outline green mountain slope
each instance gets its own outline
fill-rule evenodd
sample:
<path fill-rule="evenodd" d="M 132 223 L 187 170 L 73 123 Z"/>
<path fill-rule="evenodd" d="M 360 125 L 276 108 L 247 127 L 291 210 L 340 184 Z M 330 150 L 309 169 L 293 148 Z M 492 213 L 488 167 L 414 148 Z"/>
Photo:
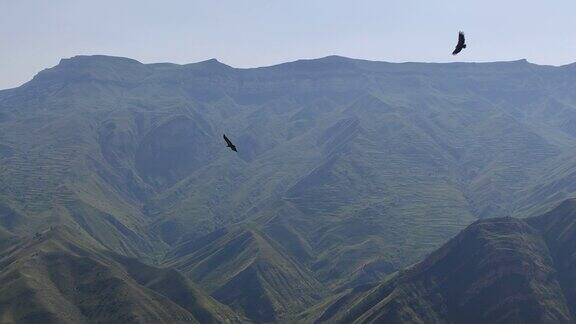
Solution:
<path fill-rule="evenodd" d="M 24 87 L 4 92 L 1 100 L 3 123 L 2 145 L 5 157 L 5 177 L 22 179 L 19 185 L 10 183 L 11 197 L 20 195 L 22 202 L 11 208 L 33 213 L 73 199 L 90 200 L 89 204 L 112 214 L 125 225 L 137 226 L 143 204 L 151 203 L 151 211 L 164 215 L 155 228 L 162 233 L 192 218 L 195 223 L 185 226 L 190 231 L 204 232 L 231 218 L 231 209 L 239 219 L 258 201 L 277 193 L 281 194 L 315 169 L 340 166 L 361 176 L 358 164 L 368 171 L 380 171 L 374 184 L 379 188 L 404 176 L 456 188 L 464 193 L 476 216 L 498 214 L 487 209 L 486 202 L 497 197 L 503 211 L 512 209 L 499 185 L 510 186 L 511 178 L 524 179 L 530 176 L 528 167 L 571 146 L 570 118 L 573 104 L 567 94 L 552 86 L 565 83 L 572 67 L 556 68 L 535 66 L 524 61 L 486 64 L 392 64 L 354 60 L 336 57 L 290 63 L 267 68 L 240 70 L 212 61 L 182 66 L 166 64 L 145 65 L 129 59 L 95 56 L 63 60 L 57 67 L 44 71 Z M 219 143 L 222 130 L 228 130 L 241 148 L 239 161 L 233 161 Z M 56 190 L 50 197 L 50 191 L 34 192 L 37 187 Z M 552 111 L 557 113 L 542 122 L 540 117 Z M 222 188 L 217 192 L 210 189 L 219 181 Z M 323 183 L 315 192 L 330 189 Z M 513 81 L 521 77 L 525 82 L 521 84 Z M 347 185 L 336 178 L 337 185 Z"/>
<path fill-rule="evenodd" d="M 105 251 L 96 241 L 80 236 L 79 232 L 65 228 L 56 228 L 16 242 L 0 253 L 0 322 L 30 323 L 34 322 L 65 323 L 103 322 L 146 323 L 169 322 L 203 323 L 240 322 L 241 318 L 237 316 L 229 309 L 206 295 L 183 276 L 174 270 L 160 269 L 146 265 L 136 260 Z"/>
<path fill-rule="evenodd" d="M 518 322 L 531 323 L 554 322 L 573 322 L 575 297 L 573 286 L 573 256 L 575 252 L 574 235 L 571 231 L 576 223 L 576 201 L 570 200 L 544 215 L 524 221 L 512 218 L 497 218 L 475 222 L 457 236 L 420 263 L 382 284 L 360 286 L 350 290 L 323 307 L 304 314 L 308 321 L 323 322 L 360 323 L 383 322 L 398 323 L 403 322 L 434 323 L 503 323 Z"/>
<path fill-rule="evenodd" d="M 319 301 L 327 292 L 313 276 L 311 272 L 302 267 L 297 260 L 292 259 L 263 232 L 259 229 L 233 228 L 215 232 L 199 241 L 185 242 L 175 248 L 168 256 L 166 265 L 177 268 L 211 292 L 212 296 L 253 320 L 259 322 L 268 322 L 278 320 L 294 314 Z"/>

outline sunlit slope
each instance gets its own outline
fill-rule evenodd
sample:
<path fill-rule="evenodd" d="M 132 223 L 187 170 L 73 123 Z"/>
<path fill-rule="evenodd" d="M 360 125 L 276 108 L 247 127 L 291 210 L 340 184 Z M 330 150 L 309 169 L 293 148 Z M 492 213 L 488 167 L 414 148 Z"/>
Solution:
<path fill-rule="evenodd" d="M 168 255 L 165 265 L 177 268 L 212 293 L 212 296 L 253 320 L 259 322 L 266 322 L 284 319 L 321 300 L 328 291 L 313 276 L 312 272 L 303 267 L 299 260 L 289 255 L 265 233 L 256 228 L 233 228 L 229 230 L 220 230 L 200 240 L 189 242 L 184 242 Z"/>
<path fill-rule="evenodd" d="M 237 316 L 228 308 L 215 301 L 174 270 L 160 269 L 146 265 L 134 259 L 124 257 L 107 251 L 94 240 L 84 237 L 77 231 L 62 227 L 58 227 L 31 237 L 22 239 L 0 252 L 0 321 L 24 323 L 32 322 L 59 323 L 122 322 L 156 323 L 160 322 L 205 323 L 238 322 L 242 319 Z"/>

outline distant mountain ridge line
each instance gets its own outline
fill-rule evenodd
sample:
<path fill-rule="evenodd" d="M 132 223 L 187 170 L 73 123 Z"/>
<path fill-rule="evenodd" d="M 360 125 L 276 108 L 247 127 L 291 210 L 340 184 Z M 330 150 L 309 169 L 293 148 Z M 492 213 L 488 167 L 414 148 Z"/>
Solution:
<path fill-rule="evenodd" d="M 176 66 L 183 67 L 195 65 L 222 65 L 232 69 L 241 70 L 264 69 L 293 64 L 298 63 L 303 63 L 319 61 L 332 61 L 336 62 L 341 61 L 367 62 L 371 63 L 392 64 L 408 64 L 431 65 L 471 64 L 491 64 L 514 63 L 528 63 L 532 65 L 558 67 L 569 66 L 575 63 L 571 63 L 560 65 L 551 65 L 531 63 L 525 58 L 513 60 L 493 61 L 487 61 L 477 62 L 473 61 L 435 62 L 422 62 L 414 61 L 396 62 L 357 58 L 348 57 L 339 55 L 331 55 L 315 58 L 305 58 L 268 65 L 249 67 L 235 67 L 225 63 L 216 58 L 205 59 L 197 62 L 185 63 L 157 62 L 143 63 L 135 59 L 121 56 L 105 55 L 77 55 L 69 58 L 64 58 L 60 60 L 60 65 L 63 61 L 70 60 L 87 58 L 104 59 L 111 59 L 133 63 L 137 63 L 145 65 L 170 66 Z"/>
<path fill-rule="evenodd" d="M 340 62 L 377 64 L 388 65 L 408 65 L 447 66 L 451 65 L 500 64 L 522 63 L 544 67 L 555 67 L 559 68 L 571 66 L 576 63 L 572 63 L 558 66 L 552 65 L 541 65 L 529 62 L 525 59 L 512 60 L 508 61 L 480 62 L 393 62 L 352 58 L 337 55 L 333 55 L 317 58 L 303 59 L 264 66 L 243 68 L 235 67 L 225 64 L 214 58 L 197 62 L 180 64 L 167 62 L 143 63 L 137 60 L 120 56 L 98 55 L 78 55 L 68 58 L 63 58 L 55 67 L 74 62 L 97 59 L 113 61 L 117 63 L 138 64 L 155 68 L 177 67 L 181 68 L 201 66 L 211 66 L 240 71 L 256 71 L 269 69 L 273 69 L 295 65 L 319 62 Z M 15 87 L 16 88 L 0 89 L 0 92 L 19 88 Z M 24 85 L 30 81 L 23 83 Z"/>

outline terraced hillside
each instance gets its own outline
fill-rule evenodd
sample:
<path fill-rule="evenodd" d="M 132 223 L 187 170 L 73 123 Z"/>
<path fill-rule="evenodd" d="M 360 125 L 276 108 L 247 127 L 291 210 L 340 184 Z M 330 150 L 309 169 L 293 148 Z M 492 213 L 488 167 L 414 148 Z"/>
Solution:
<path fill-rule="evenodd" d="M 284 319 L 338 290 L 378 281 L 419 260 L 478 218 L 538 215 L 575 193 L 574 170 L 576 163 L 576 65 L 556 67 L 534 65 L 523 60 L 514 62 L 437 64 L 372 62 L 333 56 L 254 69 L 236 69 L 214 60 L 191 64 L 142 64 L 131 59 L 102 56 L 79 56 L 62 61 L 19 88 L 0 91 L 0 244 L 14 236 L 29 236 L 53 226 L 66 225 L 113 252 L 155 264 L 175 266 L 225 304 L 253 319 Z M 225 131 L 240 149 L 237 155 L 224 147 L 221 136 Z M 255 283 L 254 298 L 246 299 L 242 294 L 248 281 Z M 289 290 L 286 282 L 298 281 L 297 289 Z M 267 305 L 265 311 L 255 310 L 255 304 Z M 233 250 L 239 241 L 246 250 Z"/>

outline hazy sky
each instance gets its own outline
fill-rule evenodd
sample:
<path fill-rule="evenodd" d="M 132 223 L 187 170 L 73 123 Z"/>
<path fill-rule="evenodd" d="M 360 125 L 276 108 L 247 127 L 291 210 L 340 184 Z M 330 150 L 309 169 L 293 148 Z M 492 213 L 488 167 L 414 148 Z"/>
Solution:
<path fill-rule="evenodd" d="M 395 62 L 412 61 L 434 62 L 515 60 L 525 58 L 534 63 L 558 65 L 576 62 L 576 0 L 481 0 L 477 1 L 419 0 L 178 0 L 170 1 L 118 0 L 0 0 L 0 89 L 15 87 L 27 81 L 40 70 L 56 65 L 60 59 L 80 54 L 102 54 L 130 57 L 146 63 L 157 62 L 189 63 L 214 58 L 234 67 L 250 67 L 271 65 L 303 58 L 316 58 L 335 54 L 351 57 Z M 456 41 L 458 29 L 466 32 L 469 47 L 459 57 L 450 56 Z"/>

